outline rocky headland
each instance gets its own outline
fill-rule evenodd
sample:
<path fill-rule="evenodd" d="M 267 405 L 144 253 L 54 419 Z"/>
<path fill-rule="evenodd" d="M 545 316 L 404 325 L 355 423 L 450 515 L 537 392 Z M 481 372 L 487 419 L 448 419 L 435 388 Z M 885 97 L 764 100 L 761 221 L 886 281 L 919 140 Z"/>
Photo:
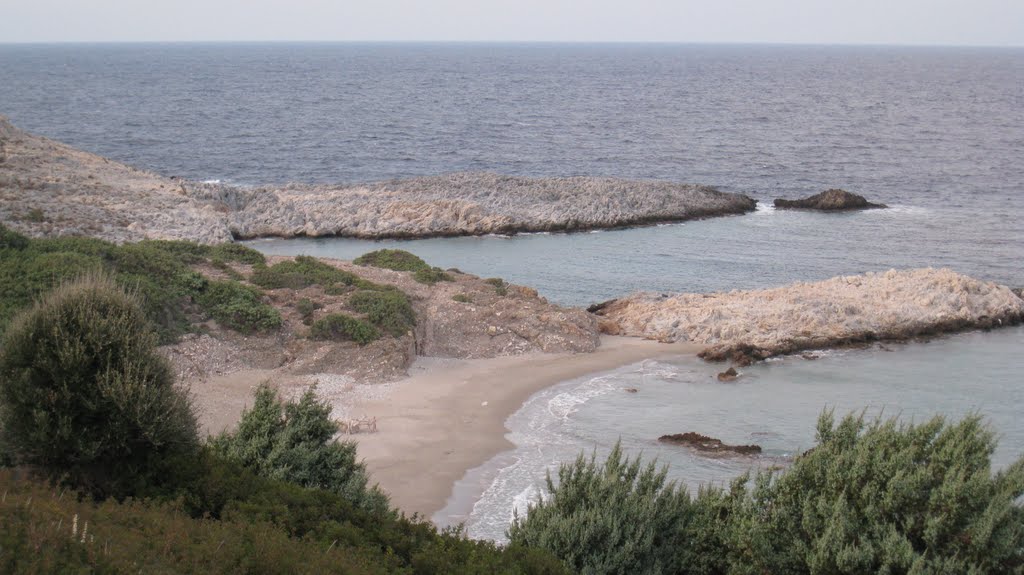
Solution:
<path fill-rule="evenodd" d="M 120 242 L 147 239 L 188 239 L 208 243 L 260 237 L 332 236 L 377 239 L 587 230 L 641 225 L 743 213 L 754 210 L 757 202 L 744 195 L 719 192 L 706 186 L 664 182 L 592 177 L 526 178 L 484 173 L 459 173 L 368 184 L 331 186 L 298 184 L 247 188 L 184 181 L 139 170 L 21 130 L 0 118 L 0 222 L 31 236 L 84 235 Z"/>
<path fill-rule="evenodd" d="M 843 211 L 886 208 L 886 205 L 869 202 L 865 197 L 839 189 L 830 189 L 818 194 L 797 200 L 774 199 L 774 207 L 782 209 L 800 209 L 824 211 Z"/>
<path fill-rule="evenodd" d="M 838 277 L 815 283 L 798 283 L 774 289 L 705 294 L 664 294 L 641 292 L 589 308 L 601 318 L 599 327 L 604 333 L 642 337 L 668 342 L 690 342 L 705 346 L 701 356 L 709 360 L 733 360 L 741 364 L 802 350 L 835 347 L 879 340 L 903 340 L 919 336 L 1015 324 L 1024 320 L 1024 301 L 1008 287 L 978 280 L 944 269 L 927 268 Z"/>

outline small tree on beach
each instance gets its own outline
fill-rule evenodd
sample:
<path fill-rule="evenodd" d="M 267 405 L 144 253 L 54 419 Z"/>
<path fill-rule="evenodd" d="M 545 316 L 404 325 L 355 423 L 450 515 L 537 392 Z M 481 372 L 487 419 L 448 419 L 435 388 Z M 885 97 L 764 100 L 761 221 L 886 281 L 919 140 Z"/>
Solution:
<path fill-rule="evenodd" d="M 216 451 L 264 476 L 287 481 L 306 487 L 332 491 L 340 494 L 357 506 L 370 511 L 389 513 L 389 500 L 376 486 L 368 487 L 368 476 L 364 464 L 356 460 L 356 443 L 349 441 L 340 442 L 333 439 L 338 427 L 330 418 L 332 407 L 317 398 L 314 388 L 307 389 L 298 401 L 284 402 L 266 382 L 257 388 L 253 407 L 245 411 L 235 432 L 222 434 L 212 442 Z"/>

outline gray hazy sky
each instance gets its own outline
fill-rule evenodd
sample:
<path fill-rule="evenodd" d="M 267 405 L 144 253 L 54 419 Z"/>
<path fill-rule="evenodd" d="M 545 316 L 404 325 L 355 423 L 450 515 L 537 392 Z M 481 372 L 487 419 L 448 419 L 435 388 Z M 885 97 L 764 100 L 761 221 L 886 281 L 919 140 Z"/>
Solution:
<path fill-rule="evenodd" d="M 0 42 L 123 41 L 571 41 L 744 42 L 851 44 L 915 44 L 1024 46 L 1024 0 L 383 0 L 0 0 Z"/>

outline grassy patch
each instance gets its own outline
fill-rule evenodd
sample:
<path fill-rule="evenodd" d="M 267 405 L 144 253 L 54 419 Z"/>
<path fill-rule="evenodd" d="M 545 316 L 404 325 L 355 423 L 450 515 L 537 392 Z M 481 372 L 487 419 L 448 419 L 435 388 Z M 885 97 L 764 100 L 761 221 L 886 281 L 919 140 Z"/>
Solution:
<path fill-rule="evenodd" d="M 403 250 L 389 249 L 381 249 L 361 255 L 352 262 L 358 265 L 388 269 L 396 271 L 411 271 L 415 272 L 431 268 L 424 260 L 409 252 Z"/>
<path fill-rule="evenodd" d="M 334 313 L 317 320 L 311 326 L 311 338 L 317 340 L 340 341 L 353 340 L 360 345 L 365 345 L 381 337 L 378 330 L 371 324 L 344 314 Z"/>
<path fill-rule="evenodd" d="M 326 288 L 337 285 L 350 286 L 355 284 L 361 279 L 354 274 L 336 268 L 309 256 L 298 256 L 293 260 L 280 262 L 269 267 L 255 266 L 251 280 L 256 284 L 268 289 L 278 289 L 283 288 L 300 289 L 313 285 L 319 285 Z"/>
<path fill-rule="evenodd" d="M 452 296 L 452 300 L 460 303 L 464 303 L 469 304 L 473 302 L 469 295 L 461 293 L 460 294 L 456 294 Z"/>
<path fill-rule="evenodd" d="M 366 314 L 369 321 L 382 330 L 396 337 L 403 335 L 415 325 L 415 314 L 406 294 L 397 290 L 389 290 L 385 291 L 360 291 L 352 295 L 348 303 L 356 311 Z"/>

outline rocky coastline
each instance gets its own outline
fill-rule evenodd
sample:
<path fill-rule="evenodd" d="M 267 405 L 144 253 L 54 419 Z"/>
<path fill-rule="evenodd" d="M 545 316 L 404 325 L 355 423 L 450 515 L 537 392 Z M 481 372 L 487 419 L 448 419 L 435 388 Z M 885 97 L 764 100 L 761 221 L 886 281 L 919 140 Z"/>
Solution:
<path fill-rule="evenodd" d="M 579 231 L 627 227 L 746 213 L 755 209 L 756 201 L 744 195 L 719 192 L 707 186 L 666 182 L 595 177 L 527 178 L 485 173 L 458 173 L 366 184 L 337 186 L 294 184 L 276 187 L 241 187 L 185 181 L 139 170 L 18 129 L 0 115 L 0 222 L 30 236 L 84 235 L 119 242 L 147 239 L 189 239 L 207 244 L 262 237 L 346 237 L 372 239 Z"/>
<path fill-rule="evenodd" d="M 713 361 L 730 360 L 742 365 L 773 356 L 813 349 L 831 348 L 876 341 L 899 341 L 936 334 L 1013 325 L 1024 321 L 1024 300 L 1008 287 L 978 280 L 944 269 L 927 268 L 838 277 L 815 283 L 797 283 L 773 289 L 706 294 L 662 294 L 642 292 L 591 307 L 590 311 L 599 316 L 602 333 L 641 337 L 667 342 L 691 342 L 705 347 L 700 357 Z"/>

